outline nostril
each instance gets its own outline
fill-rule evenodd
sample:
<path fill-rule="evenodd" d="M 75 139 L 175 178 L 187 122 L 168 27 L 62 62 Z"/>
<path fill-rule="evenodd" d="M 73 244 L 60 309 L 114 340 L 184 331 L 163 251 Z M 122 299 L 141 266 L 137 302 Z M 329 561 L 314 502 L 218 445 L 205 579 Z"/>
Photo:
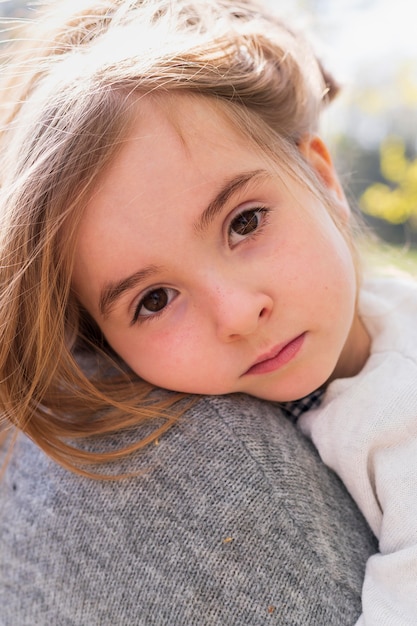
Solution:
<path fill-rule="evenodd" d="M 267 308 L 263 308 L 260 312 L 259 314 L 259 318 L 265 317 L 267 314 Z"/>

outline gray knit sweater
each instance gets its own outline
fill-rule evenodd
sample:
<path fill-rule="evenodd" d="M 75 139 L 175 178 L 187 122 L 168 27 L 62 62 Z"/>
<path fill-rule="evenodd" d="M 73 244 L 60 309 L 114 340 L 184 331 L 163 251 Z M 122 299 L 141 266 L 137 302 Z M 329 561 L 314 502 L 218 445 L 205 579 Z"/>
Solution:
<path fill-rule="evenodd" d="M 0 626 L 165 626 L 352 625 L 360 613 L 360 595 L 365 562 L 375 548 L 374 539 L 338 479 L 322 465 L 310 445 L 273 405 L 243 396 L 203 399 L 159 441 L 134 459 L 130 469 L 143 469 L 142 476 L 120 482 L 99 482 L 77 476 L 58 467 L 24 437 L 20 439 L 0 488 Z"/>

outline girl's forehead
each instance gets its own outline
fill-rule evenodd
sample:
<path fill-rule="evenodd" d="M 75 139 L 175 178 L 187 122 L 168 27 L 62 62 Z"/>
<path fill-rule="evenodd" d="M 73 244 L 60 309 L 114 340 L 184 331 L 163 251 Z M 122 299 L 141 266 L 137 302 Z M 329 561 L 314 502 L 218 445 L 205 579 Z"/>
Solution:
<path fill-rule="evenodd" d="M 93 199 L 112 190 L 116 180 L 118 189 L 130 185 L 132 176 L 139 180 L 144 191 L 170 183 L 178 191 L 184 186 L 201 181 L 222 177 L 226 170 L 246 170 L 256 161 L 262 160 L 262 153 L 227 116 L 222 109 L 206 97 L 180 94 L 165 98 L 149 96 L 141 97 L 135 105 L 129 130 L 114 158 L 101 177 L 93 195 Z"/>
<path fill-rule="evenodd" d="M 141 207 L 152 201 L 153 210 L 160 206 L 167 210 L 168 199 L 173 207 L 195 194 L 194 202 L 198 204 L 207 187 L 220 187 L 227 178 L 262 167 L 263 158 L 251 144 L 207 98 L 180 95 L 164 99 L 143 97 L 138 101 L 129 130 L 114 158 L 102 174 L 87 205 L 82 221 L 91 221 L 114 218 L 114 209 L 134 203 Z"/>
<path fill-rule="evenodd" d="M 148 95 L 140 99 L 137 106 L 137 113 L 134 117 L 134 126 L 133 133 L 138 130 L 141 134 L 148 131 L 160 136 L 167 132 L 168 127 L 171 133 L 176 135 L 183 143 L 188 148 L 200 140 L 212 143 L 222 137 L 226 144 L 228 139 L 245 143 L 249 146 L 251 142 L 232 120 L 230 115 L 226 115 L 224 107 L 219 105 L 214 99 L 204 96 L 177 93 L 156 97 Z"/>

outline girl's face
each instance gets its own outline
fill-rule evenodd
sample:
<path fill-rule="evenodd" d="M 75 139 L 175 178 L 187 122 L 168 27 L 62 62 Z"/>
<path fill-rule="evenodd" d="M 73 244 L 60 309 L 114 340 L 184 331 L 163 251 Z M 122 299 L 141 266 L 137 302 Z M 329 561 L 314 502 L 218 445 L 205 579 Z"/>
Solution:
<path fill-rule="evenodd" d="M 177 96 L 175 118 L 153 100 L 141 99 L 139 114 L 129 137 L 88 204 L 80 227 L 73 284 L 80 301 L 96 321 L 111 346 L 140 377 L 162 388 L 200 394 L 225 394 L 241 391 L 267 400 L 282 401 L 303 397 L 333 377 L 354 375 L 362 366 L 368 352 L 368 337 L 355 311 L 357 290 L 354 267 L 349 248 L 319 198 L 287 175 L 277 176 L 271 164 L 203 98 Z M 341 218 L 348 220 L 348 209 L 326 151 L 319 139 L 305 141 L 301 149 L 334 195 Z"/>

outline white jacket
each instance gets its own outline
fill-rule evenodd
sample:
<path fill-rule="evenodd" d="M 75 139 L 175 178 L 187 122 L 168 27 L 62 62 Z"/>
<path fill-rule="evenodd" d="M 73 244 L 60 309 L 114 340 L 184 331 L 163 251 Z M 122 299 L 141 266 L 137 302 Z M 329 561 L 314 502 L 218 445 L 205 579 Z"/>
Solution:
<path fill-rule="evenodd" d="M 372 338 L 371 355 L 360 373 L 355 377 L 336 380 L 329 385 L 320 408 L 306 413 L 299 421 L 302 431 L 312 439 L 325 463 L 338 474 L 359 506 L 379 541 L 379 553 L 368 559 L 362 595 L 362 615 L 356 626 L 400 626 L 417 625 L 417 284 L 401 279 L 380 279 L 365 284 L 360 297 L 360 314 Z"/>

